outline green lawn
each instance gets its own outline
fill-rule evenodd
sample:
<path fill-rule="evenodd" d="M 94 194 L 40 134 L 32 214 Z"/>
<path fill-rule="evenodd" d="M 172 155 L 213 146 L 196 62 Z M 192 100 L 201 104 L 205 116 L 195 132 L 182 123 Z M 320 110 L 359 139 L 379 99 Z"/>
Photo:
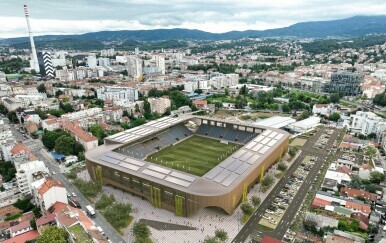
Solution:
<path fill-rule="evenodd" d="M 170 146 L 160 151 L 148 156 L 145 160 L 150 162 L 192 174 L 199 176 L 202 176 L 230 155 L 241 147 L 241 145 L 229 143 L 227 144 L 223 144 L 218 140 L 197 136 L 193 136 L 175 145 Z"/>

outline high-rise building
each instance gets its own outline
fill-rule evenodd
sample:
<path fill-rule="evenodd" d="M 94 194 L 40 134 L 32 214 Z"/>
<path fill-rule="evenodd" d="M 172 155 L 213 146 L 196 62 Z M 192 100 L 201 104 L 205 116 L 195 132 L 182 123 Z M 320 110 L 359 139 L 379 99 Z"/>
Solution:
<path fill-rule="evenodd" d="M 137 57 L 128 57 L 127 62 L 128 68 L 128 72 L 129 76 L 130 76 L 136 80 L 141 80 L 143 75 L 142 64 L 142 59 L 141 59 Z"/>
<path fill-rule="evenodd" d="M 324 87 L 324 91 L 330 93 L 338 92 L 344 94 L 344 96 L 356 96 L 361 95 L 362 91 L 361 90 L 361 84 L 363 81 L 363 77 L 357 73 L 356 73 L 340 72 L 342 73 L 338 73 L 332 74 L 331 78 L 331 82 Z"/>
<path fill-rule="evenodd" d="M 167 111 L 167 109 L 171 107 L 171 103 L 170 99 L 166 96 L 165 97 L 155 98 L 148 98 L 148 103 L 149 101 L 151 111 L 152 113 L 163 114 Z"/>
<path fill-rule="evenodd" d="M 50 53 L 51 52 L 45 51 L 41 51 L 43 52 L 39 52 L 38 57 L 39 66 L 41 67 L 40 69 L 44 71 L 45 75 L 50 77 L 54 77 L 54 70 L 52 62 L 52 57 Z"/>
<path fill-rule="evenodd" d="M 33 35 L 30 24 L 29 19 L 29 15 L 27 7 L 27 5 L 24 5 L 24 10 L 27 23 L 31 47 L 31 59 L 30 63 L 31 69 L 34 69 L 38 74 L 40 71 L 40 69 L 38 61 L 37 54 L 33 37 Z"/>
<path fill-rule="evenodd" d="M 99 66 L 103 66 L 105 67 L 110 66 L 110 59 L 108 58 L 104 58 L 100 57 L 99 59 L 98 57 L 98 64 Z"/>
<path fill-rule="evenodd" d="M 165 57 L 160 55 L 156 55 L 155 58 L 156 67 L 159 67 L 161 69 L 161 73 L 164 74 L 165 74 L 166 69 L 165 68 Z"/>
<path fill-rule="evenodd" d="M 97 60 L 95 55 L 91 55 L 87 57 L 87 66 L 91 68 L 95 68 L 97 65 Z"/>

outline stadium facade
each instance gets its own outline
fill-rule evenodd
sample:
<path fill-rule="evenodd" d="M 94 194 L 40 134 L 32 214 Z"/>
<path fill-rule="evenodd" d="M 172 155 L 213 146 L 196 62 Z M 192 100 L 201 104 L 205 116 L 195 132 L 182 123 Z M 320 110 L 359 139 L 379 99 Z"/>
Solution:
<path fill-rule="evenodd" d="M 184 116 L 179 118 L 165 117 L 105 138 L 105 144 L 86 152 L 86 163 L 89 174 L 94 181 L 102 185 L 108 184 L 126 191 L 150 201 L 154 206 L 172 211 L 181 216 L 188 216 L 193 214 L 201 208 L 213 207 L 222 209 L 230 215 L 245 197 L 250 188 L 261 180 L 265 172 L 287 152 L 289 141 L 289 134 L 282 130 L 249 124 L 236 123 L 199 116 Z M 233 153 L 228 155 L 218 155 L 224 157 L 222 161 L 201 177 L 164 166 L 145 161 L 146 157 L 169 146 L 174 145 L 193 135 L 217 139 L 223 143 L 237 143 L 243 146 Z"/>

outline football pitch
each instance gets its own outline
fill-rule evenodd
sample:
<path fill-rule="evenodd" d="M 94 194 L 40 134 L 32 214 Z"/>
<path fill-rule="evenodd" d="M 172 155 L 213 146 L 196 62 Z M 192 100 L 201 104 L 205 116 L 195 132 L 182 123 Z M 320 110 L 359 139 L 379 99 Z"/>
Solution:
<path fill-rule="evenodd" d="M 226 144 L 220 143 L 219 140 L 197 136 L 193 136 L 175 145 L 170 146 L 162 150 L 148 156 L 145 161 L 147 161 L 167 167 L 175 169 L 195 175 L 202 176 L 234 152 L 238 150 L 242 145 L 230 143 Z"/>

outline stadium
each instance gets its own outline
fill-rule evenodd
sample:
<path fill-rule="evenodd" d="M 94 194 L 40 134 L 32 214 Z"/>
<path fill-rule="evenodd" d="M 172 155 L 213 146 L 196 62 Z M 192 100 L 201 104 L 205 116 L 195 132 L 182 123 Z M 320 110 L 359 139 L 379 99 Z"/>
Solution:
<path fill-rule="evenodd" d="M 165 117 L 105 138 L 104 144 L 86 153 L 86 163 L 89 174 L 94 181 L 102 185 L 110 185 L 124 190 L 147 200 L 157 207 L 169 210 L 180 216 L 188 216 L 193 214 L 201 208 L 212 207 L 221 209 L 231 215 L 252 186 L 260 181 L 266 171 L 284 155 L 288 149 L 289 133 L 278 129 L 248 124 L 236 123 L 200 116 L 189 115 L 177 118 Z"/>

